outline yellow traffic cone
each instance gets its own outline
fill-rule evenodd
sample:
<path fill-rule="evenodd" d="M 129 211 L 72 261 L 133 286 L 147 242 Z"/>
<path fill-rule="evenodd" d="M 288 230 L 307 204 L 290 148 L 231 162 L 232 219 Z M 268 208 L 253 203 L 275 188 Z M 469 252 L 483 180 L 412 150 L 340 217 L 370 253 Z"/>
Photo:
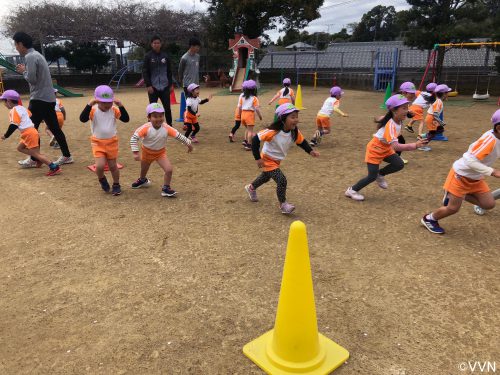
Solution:
<path fill-rule="evenodd" d="M 314 296 L 305 223 L 297 220 L 291 224 L 283 273 L 281 288 L 274 329 L 266 333 L 244 346 L 243 353 L 268 374 L 276 375 L 295 374 L 310 374 L 317 375 L 328 374 L 343 364 L 349 357 L 348 351 L 324 336 L 318 333 Z"/>
<path fill-rule="evenodd" d="M 302 96 L 301 85 L 299 84 L 297 88 L 297 93 L 295 103 L 295 107 L 300 110 L 303 110 L 307 108 L 304 108 L 303 105 Z"/>

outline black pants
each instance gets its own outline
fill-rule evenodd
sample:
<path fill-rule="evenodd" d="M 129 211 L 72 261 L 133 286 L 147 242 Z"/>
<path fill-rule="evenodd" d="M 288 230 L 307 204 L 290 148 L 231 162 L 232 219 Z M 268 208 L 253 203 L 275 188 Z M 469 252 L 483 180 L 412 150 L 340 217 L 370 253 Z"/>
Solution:
<path fill-rule="evenodd" d="M 404 137 L 402 136 L 404 135 L 399 135 L 398 138 L 398 143 L 403 144 L 407 143 L 406 142 Z M 402 152 L 400 151 L 395 152 L 400 156 L 401 156 Z"/>
<path fill-rule="evenodd" d="M 401 158 L 397 154 L 393 154 L 384 159 L 385 162 L 390 163 L 379 171 L 379 165 L 375 164 L 367 163 L 368 172 L 368 176 L 360 180 L 354 185 L 353 184 L 352 189 L 358 192 L 365 187 L 376 180 L 376 179 L 379 174 L 383 176 L 400 171 L 404 168 L 404 164 Z"/>
<path fill-rule="evenodd" d="M 241 120 L 235 120 L 235 124 L 231 131 L 231 135 L 232 134 L 234 135 L 239 128 L 241 124 Z"/>
<path fill-rule="evenodd" d="M 67 143 L 65 135 L 59 126 L 57 117 L 55 109 L 55 102 L 46 102 L 39 100 L 30 100 L 29 105 L 29 109 L 32 113 L 31 120 L 38 131 L 41 122 L 44 121 L 49 129 L 52 133 L 60 146 L 61 152 L 63 156 L 67 157 L 71 156 Z M 34 158 L 31 159 L 35 160 Z"/>
<path fill-rule="evenodd" d="M 287 180 L 285 176 L 281 170 L 278 168 L 269 172 L 264 172 L 260 175 L 252 182 L 252 186 L 256 189 L 262 185 L 266 183 L 272 178 L 277 184 L 277 196 L 280 203 L 286 202 L 286 196 Z"/>
<path fill-rule="evenodd" d="M 151 103 L 157 103 L 159 98 L 165 110 L 165 117 L 167 124 L 172 125 L 172 117 L 170 103 L 170 87 L 168 87 L 164 90 L 160 91 L 153 87 L 154 92 L 151 94 L 148 93 L 149 101 Z"/>
<path fill-rule="evenodd" d="M 192 124 L 188 123 L 184 123 L 187 127 L 187 129 L 185 133 L 185 137 L 187 138 L 190 136 L 191 132 L 193 137 L 199 132 L 200 128 L 200 127 L 199 123 Z M 194 131 L 193 129 L 194 127 Z"/>

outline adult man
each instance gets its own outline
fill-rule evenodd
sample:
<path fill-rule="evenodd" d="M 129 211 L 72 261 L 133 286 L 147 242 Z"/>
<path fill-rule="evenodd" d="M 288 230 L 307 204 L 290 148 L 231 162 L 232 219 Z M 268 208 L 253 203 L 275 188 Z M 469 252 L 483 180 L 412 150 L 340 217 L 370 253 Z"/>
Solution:
<path fill-rule="evenodd" d="M 29 34 L 22 32 L 16 32 L 13 37 L 15 43 L 15 47 L 21 56 L 24 56 L 26 64 L 17 64 L 16 71 L 24 76 L 29 84 L 30 94 L 29 110 L 31 111 L 31 120 L 37 130 L 42 121 L 44 121 L 60 146 L 62 156 L 54 162 L 59 165 L 73 163 L 73 159 L 70 153 L 65 136 L 59 126 L 55 109 L 56 99 L 48 65 L 44 57 L 38 52 L 33 49 L 33 40 Z M 37 163 L 34 159 L 28 157 L 27 159 L 18 162 L 21 166 L 27 168 L 36 167 Z"/>
<path fill-rule="evenodd" d="M 179 79 L 182 83 L 186 97 L 187 95 L 187 87 L 192 83 L 199 84 L 199 65 L 200 57 L 198 53 L 201 47 L 201 43 L 199 39 L 195 38 L 191 38 L 189 41 L 189 49 L 181 58 L 178 71 Z"/>
<path fill-rule="evenodd" d="M 147 53 L 144 58 L 143 71 L 143 78 L 148 92 L 149 102 L 154 103 L 160 99 L 165 111 L 166 122 L 170 125 L 172 125 L 172 116 L 170 106 L 170 91 L 173 83 L 172 78 L 172 74 L 170 60 L 168 56 L 165 52 L 161 51 L 162 43 L 159 36 L 153 36 L 151 39 L 151 46 L 152 50 Z"/>

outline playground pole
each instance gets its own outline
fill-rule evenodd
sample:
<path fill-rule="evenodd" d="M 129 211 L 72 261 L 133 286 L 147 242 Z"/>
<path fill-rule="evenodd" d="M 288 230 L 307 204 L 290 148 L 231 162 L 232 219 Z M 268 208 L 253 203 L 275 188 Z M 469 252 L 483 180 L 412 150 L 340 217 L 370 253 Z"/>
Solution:
<path fill-rule="evenodd" d="M 313 89 L 316 90 L 317 88 L 317 72 L 314 72 L 314 85 Z"/>

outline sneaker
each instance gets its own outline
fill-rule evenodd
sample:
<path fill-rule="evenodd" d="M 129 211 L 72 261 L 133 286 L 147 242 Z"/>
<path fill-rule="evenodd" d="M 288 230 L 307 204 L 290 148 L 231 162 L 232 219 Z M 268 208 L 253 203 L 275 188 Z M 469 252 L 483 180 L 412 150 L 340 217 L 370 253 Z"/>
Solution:
<path fill-rule="evenodd" d="M 245 186 L 246 193 L 247 192 L 250 199 L 250 201 L 255 202 L 259 201 L 258 200 L 257 194 L 256 191 L 251 184 L 249 184 Z"/>
<path fill-rule="evenodd" d="M 234 134 L 230 133 L 229 136 L 229 142 L 233 143 L 234 141 Z"/>
<path fill-rule="evenodd" d="M 483 215 L 486 213 L 486 210 L 485 210 L 479 206 L 476 205 L 475 204 L 473 209 L 475 214 L 482 216 Z"/>
<path fill-rule="evenodd" d="M 406 130 L 411 133 L 415 133 L 414 132 L 413 128 L 409 126 L 405 126 L 405 130 Z"/>
<path fill-rule="evenodd" d="M 246 151 L 252 151 L 252 147 L 249 145 L 245 145 L 244 148 Z"/>
<path fill-rule="evenodd" d="M 27 158 L 19 161 L 18 160 L 18 164 L 21 165 L 25 164 L 31 161 L 31 157 L 29 155 Z"/>
<path fill-rule="evenodd" d="M 66 164 L 70 164 L 74 162 L 74 160 L 72 156 L 67 157 L 63 156 L 61 156 L 54 162 L 59 165 Z"/>
<path fill-rule="evenodd" d="M 99 179 L 99 182 L 103 191 L 105 191 L 107 194 L 111 189 L 111 188 L 106 178 L 106 177 L 101 178 L 103 179 Z"/>
<path fill-rule="evenodd" d="M 46 173 L 46 176 L 54 176 L 61 173 L 61 169 L 59 165 L 55 165 L 55 167 L 48 170 L 50 171 Z"/>
<path fill-rule="evenodd" d="M 194 136 L 192 136 L 190 137 L 193 143 L 199 143 L 198 139 Z"/>
<path fill-rule="evenodd" d="M 403 162 L 405 165 L 408 164 L 408 160 L 406 159 L 401 158 Z"/>
<path fill-rule="evenodd" d="M 145 178 L 143 179 L 139 178 L 134 182 L 131 185 L 133 189 L 139 189 L 137 188 L 147 187 L 151 185 L 151 180 L 147 179 L 149 178 Z"/>
<path fill-rule="evenodd" d="M 49 146 L 54 146 L 55 143 L 57 143 L 54 136 L 52 136 L 49 143 Z"/>
<path fill-rule="evenodd" d="M 37 161 L 32 160 L 29 156 L 28 158 L 22 161 L 22 164 L 21 162 L 17 162 L 20 164 L 21 168 L 37 168 L 41 167 L 42 163 Z"/>
<path fill-rule="evenodd" d="M 363 195 L 352 189 L 352 187 L 350 187 L 346 190 L 345 195 L 345 196 L 357 201 L 362 201 L 365 199 Z"/>
<path fill-rule="evenodd" d="M 56 141 L 52 147 L 55 149 L 60 149 L 60 146 Z"/>
<path fill-rule="evenodd" d="M 387 189 L 388 188 L 388 184 L 384 177 L 385 176 L 383 176 L 379 174 L 376 179 L 376 181 L 379 187 L 383 189 Z"/>
<path fill-rule="evenodd" d="M 281 213 L 286 214 L 290 214 L 295 210 L 295 206 L 294 205 L 287 202 L 285 202 L 280 205 Z"/>
<path fill-rule="evenodd" d="M 169 185 L 164 185 L 162 189 L 161 195 L 164 197 L 172 197 L 176 195 L 176 191 L 172 189 L 171 189 Z"/>
<path fill-rule="evenodd" d="M 421 223 L 431 232 L 437 234 L 443 234 L 445 233 L 444 229 L 440 227 L 438 221 L 426 219 L 427 214 L 426 216 L 425 214 L 421 220 Z"/>
<path fill-rule="evenodd" d="M 121 187 L 119 183 L 113 183 L 112 188 L 112 195 L 115 196 L 121 195 Z"/>
<path fill-rule="evenodd" d="M 419 148 L 417 149 L 421 151 L 427 152 L 432 150 L 431 147 L 427 146 L 424 146 Z"/>
<path fill-rule="evenodd" d="M 309 143 L 310 146 L 312 147 L 316 147 L 318 145 L 315 139 L 312 139 Z"/>
<path fill-rule="evenodd" d="M 242 141 L 242 145 L 244 146 L 248 145 L 248 142 L 246 140 L 246 139 Z"/>
<path fill-rule="evenodd" d="M 314 138 L 316 145 L 319 145 L 321 142 L 323 134 L 322 133 L 320 130 L 316 130 L 315 135 L 314 133 Z"/>

